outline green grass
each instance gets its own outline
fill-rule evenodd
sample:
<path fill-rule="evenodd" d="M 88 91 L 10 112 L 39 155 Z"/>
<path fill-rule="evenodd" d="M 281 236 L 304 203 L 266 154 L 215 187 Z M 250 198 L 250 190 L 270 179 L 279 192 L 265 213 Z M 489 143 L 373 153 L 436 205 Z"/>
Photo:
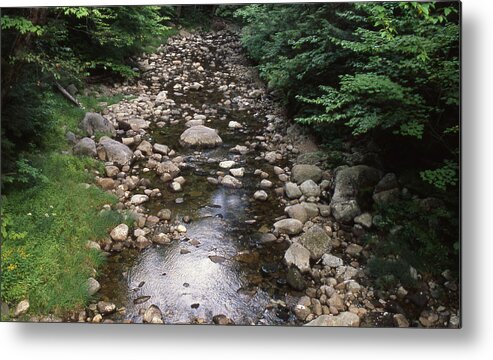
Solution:
<path fill-rule="evenodd" d="M 108 229 L 121 221 L 121 215 L 112 211 L 100 213 L 102 205 L 114 203 L 116 199 L 95 186 L 85 187 L 80 183 L 91 181 L 91 174 L 83 169 L 94 168 L 95 160 L 53 153 L 42 160 L 41 169 L 48 180 L 26 190 L 14 192 L 3 198 L 2 205 L 3 217 L 10 219 L 4 229 L 7 236 L 3 236 L 2 251 L 2 273 L 1 291 L 3 300 L 12 303 L 28 297 L 33 313 L 61 312 L 83 306 L 88 300 L 86 282 L 93 268 L 97 269 L 103 259 L 97 251 L 87 249 L 85 245 L 88 240 L 96 241 L 107 235 Z"/>
<path fill-rule="evenodd" d="M 47 135 L 43 152 L 29 154 L 29 163 L 37 171 L 29 187 L 23 186 L 9 188 L 2 200 L 1 208 L 2 212 L 1 299 L 12 305 L 25 298 L 29 298 L 30 306 L 29 314 L 61 314 L 69 310 L 81 308 L 90 300 L 87 293 L 87 280 L 104 260 L 98 251 L 87 249 L 86 244 L 88 240 L 96 241 L 108 235 L 108 230 L 122 221 L 122 216 L 115 211 L 101 212 L 103 204 L 113 204 L 117 199 L 93 185 L 87 188 L 83 184 L 92 184 L 95 170 L 104 171 L 102 162 L 86 157 L 77 157 L 65 152 L 69 147 L 65 139 L 66 131 L 80 132 L 78 126 L 85 112 L 69 103 L 60 94 L 49 94 L 47 103 L 57 124 L 56 130 Z M 83 99 L 88 109 L 95 110 L 94 104 L 104 101 L 110 103 L 119 101 L 120 97 L 93 100 Z"/>

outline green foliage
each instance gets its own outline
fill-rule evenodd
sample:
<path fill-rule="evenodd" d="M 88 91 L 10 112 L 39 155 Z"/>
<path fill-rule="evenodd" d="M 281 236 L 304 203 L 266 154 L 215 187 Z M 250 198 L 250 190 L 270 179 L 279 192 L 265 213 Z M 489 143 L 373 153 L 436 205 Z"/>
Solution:
<path fill-rule="evenodd" d="M 352 128 L 354 135 L 360 135 L 374 129 L 391 130 L 395 134 L 414 137 L 421 140 L 426 132 L 440 140 L 446 135 L 445 129 L 458 123 L 458 109 L 448 106 L 458 104 L 459 74 L 458 48 L 459 32 L 458 23 L 447 19 L 444 14 L 449 14 L 456 8 L 446 7 L 435 15 L 435 5 L 431 3 L 416 4 L 404 3 L 371 4 L 361 3 L 355 5 L 354 9 L 338 15 L 347 19 L 359 18 L 350 40 L 331 36 L 331 41 L 339 47 L 352 53 L 352 59 L 348 60 L 346 71 L 354 73 L 341 75 L 336 87 L 320 87 L 324 95 L 311 99 L 301 96 L 297 98 L 307 103 L 324 106 L 324 112 L 318 115 L 300 118 L 302 123 L 325 122 L 331 123 L 342 122 Z M 445 119 L 440 115 L 455 109 L 456 113 L 454 117 Z"/>
<path fill-rule="evenodd" d="M 428 110 L 424 105 L 422 100 L 418 96 L 386 76 L 373 73 L 346 75 L 341 76 L 339 91 L 331 87 L 320 86 L 325 95 L 314 99 L 309 99 L 301 96 L 297 97 L 304 102 L 323 106 L 325 111 L 321 114 L 299 119 L 301 123 L 309 124 L 322 122 L 333 123 L 344 121 L 346 125 L 352 128 L 353 135 L 357 136 L 379 127 L 385 129 L 394 129 L 402 135 L 410 135 L 421 139 L 423 134 L 423 121 Z M 403 118 L 407 119 L 406 123 L 402 123 Z"/>
<path fill-rule="evenodd" d="M 372 239 L 371 244 L 378 259 L 398 258 L 400 262 L 422 271 L 437 274 L 446 269 L 458 269 L 458 255 L 454 245 L 459 240 L 458 218 L 457 213 L 447 209 L 446 205 L 437 199 L 428 198 L 424 200 L 412 199 L 401 199 L 394 203 L 378 207 L 375 222 L 377 226 L 379 237 Z"/>
<path fill-rule="evenodd" d="M 165 37 L 170 28 L 163 24 L 168 18 L 161 15 L 161 8 L 156 6 L 124 6 L 120 7 L 89 8 L 85 7 L 66 7 L 46 9 L 46 22 L 41 25 L 33 25 L 23 12 L 18 9 L 4 9 L 2 17 L 2 28 L 5 32 L 2 36 L 3 44 L 2 49 L 5 57 L 13 64 L 17 62 L 35 64 L 40 72 L 57 79 L 71 78 L 75 79 L 94 71 L 106 71 L 118 74 L 126 78 L 130 78 L 136 75 L 127 61 L 129 57 L 138 53 L 149 43 Z M 10 54 L 12 42 L 14 42 L 16 33 L 24 34 L 30 32 L 38 35 L 29 47 L 20 52 Z"/>
<path fill-rule="evenodd" d="M 41 26 L 33 24 L 30 20 L 20 16 L 16 16 L 2 15 L 0 19 L 1 25 L 1 29 L 6 30 L 13 29 L 17 31 L 21 34 L 32 33 L 39 36 L 43 34 L 44 30 Z"/>
<path fill-rule="evenodd" d="M 62 311 L 83 306 L 88 299 L 86 282 L 91 273 L 103 259 L 97 252 L 85 248 L 86 241 L 99 239 L 107 234 L 107 229 L 122 220 L 115 213 L 105 212 L 100 214 L 99 210 L 103 204 L 114 203 L 115 199 L 101 190 L 93 186 L 86 188 L 79 184 L 84 181 L 90 181 L 92 176 L 84 170 L 94 168 L 95 161 L 87 158 L 79 158 L 68 155 L 53 154 L 37 159 L 38 165 L 48 180 L 24 191 L 12 193 L 2 199 L 2 271 L 1 292 L 2 300 L 13 304 L 23 298 L 29 298 L 33 311 L 42 313 Z"/>
<path fill-rule="evenodd" d="M 446 161 L 442 167 L 432 170 L 427 170 L 420 172 L 420 175 L 423 180 L 428 183 L 443 191 L 446 191 L 447 187 L 457 185 L 458 179 L 458 165 L 450 161 Z"/>
<path fill-rule="evenodd" d="M 399 166 L 403 168 L 413 167 L 415 172 L 420 168 L 437 168 L 446 161 L 457 162 L 459 111 L 459 33 L 458 6 L 454 3 L 386 2 L 382 3 L 363 3 L 272 5 L 257 4 L 241 7 L 234 13 L 244 24 L 242 41 L 252 59 L 259 64 L 260 73 L 270 87 L 283 95 L 289 109 L 301 124 L 313 126 L 324 139 L 332 138 L 334 133 L 348 141 L 375 142 L 388 154 L 401 153 L 403 158 L 422 157 L 427 161 L 400 162 Z M 425 172 L 425 181 L 438 177 L 434 172 Z M 444 182 L 435 181 L 442 185 L 455 186 L 450 177 Z"/>
<path fill-rule="evenodd" d="M 308 4 L 268 5 L 255 4 L 240 8 L 234 14 L 247 25 L 243 28 L 242 40 L 251 58 L 259 64 L 260 75 L 268 82 L 269 87 L 281 91 L 286 97 L 287 102 L 291 103 L 296 95 L 312 93 L 314 85 L 337 78 L 342 62 L 346 55 L 346 51 L 338 51 L 330 40 L 330 36 L 346 37 L 351 34 L 341 29 L 349 25 L 342 19 L 336 17 L 336 12 L 347 8 L 349 4 L 332 4 L 312 5 Z"/>

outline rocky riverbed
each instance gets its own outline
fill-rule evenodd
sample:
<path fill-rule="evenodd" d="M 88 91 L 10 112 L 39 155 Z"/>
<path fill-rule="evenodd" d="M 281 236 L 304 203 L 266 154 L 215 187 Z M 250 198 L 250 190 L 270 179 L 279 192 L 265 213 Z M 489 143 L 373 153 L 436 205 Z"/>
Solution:
<path fill-rule="evenodd" d="M 364 266 L 371 255 L 361 238 L 373 225 L 373 216 L 357 197 L 360 189 L 371 190 L 371 201 L 384 204 L 402 191 L 395 176 L 357 162 L 336 169 L 328 168 L 324 156 L 309 134 L 286 118 L 282 107 L 273 100 L 246 59 L 237 35 L 226 30 L 213 33 L 190 34 L 174 37 L 155 53 L 139 58 L 140 79 L 133 84 L 117 84 L 109 90 L 115 94 L 133 95 L 133 99 L 109 106 L 100 114 L 88 113 L 82 123 L 89 137 L 77 140 L 74 153 L 98 157 L 105 162 L 105 173 L 97 176 L 97 185 L 119 197 L 115 208 L 128 216 L 128 221 L 111 230 L 107 239 L 89 245 L 107 253 L 108 261 L 101 273 L 89 280 L 90 292 L 99 300 L 80 313 L 73 314 L 69 320 L 85 322 L 111 322 L 208 324 L 341 326 L 458 327 L 458 303 L 441 303 L 437 293 L 444 290 L 457 299 L 458 283 L 445 272 L 442 279 L 425 281 L 413 268 L 409 270 L 422 285 L 419 291 L 411 291 L 400 286 L 390 291 L 376 291 Z M 95 143 L 94 134 L 106 134 Z"/>

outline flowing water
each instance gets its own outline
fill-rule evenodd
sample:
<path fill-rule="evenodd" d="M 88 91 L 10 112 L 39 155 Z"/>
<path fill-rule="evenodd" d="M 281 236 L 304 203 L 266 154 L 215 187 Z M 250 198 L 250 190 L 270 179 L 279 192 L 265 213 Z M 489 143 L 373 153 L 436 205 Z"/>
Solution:
<path fill-rule="evenodd" d="M 184 158 L 185 165 L 180 174 L 187 180 L 182 192 L 174 193 L 151 172 L 144 175 L 151 181 L 151 188 L 160 187 L 163 197 L 145 204 L 150 214 L 156 214 L 160 209 L 167 208 L 172 211 L 173 217 L 183 223 L 184 217 L 189 217 L 190 223 L 185 224 L 187 231 L 181 239 L 168 245 L 155 245 L 142 251 L 126 249 L 109 257 L 100 277 L 101 297 L 127 309 L 124 314 L 114 315 L 114 320 L 129 320 L 142 323 L 142 313 L 153 303 L 161 309 L 165 323 L 212 323 L 213 316 L 223 314 L 238 324 L 283 324 L 296 323 L 288 308 L 297 301 L 297 295 L 286 284 L 285 276 L 286 272 L 281 260 L 288 245 L 281 243 L 261 243 L 262 234 L 269 231 L 276 217 L 283 215 L 283 208 L 272 190 L 266 190 L 270 197 L 265 203 L 253 200 L 252 195 L 258 188 L 261 178 L 253 173 L 257 169 L 262 169 L 272 175 L 268 178 L 275 184 L 272 189 L 283 184 L 272 174 L 272 166 L 263 160 L 254 160 L 260 153 L 254 150 L 245 155 L 232 154 L 229 149 L 261 135 L 264 127 L 265 113 L 221 106 L 220 101 L 222 94 L 215 89 L 188 93 L 174 98 L 170 83 L 163 83 L 161 89 L 168 90 L 177 104 L 190 104 L 199 109 L 204 103 L 218 111 L 205 125 L 218 130 L 223 140 L 222 147 L 199 152 L 180 146 L 178 138 L 186 128 L 183 122 L 161 128 L 152 125 L 147 135 L 150 141 L 168 145 Z M 207 176 L 214 176 L 219 169 L 217 161 L 236 160 L 236 167 L 244 167 L 245 173 L 242 189 L 232 189 L 208 183 Z M 243 129 L 229 129 L 227 125 L 232 119 L 245 125 Z M 239 81 L 231 75 L 231 81 Z"/>

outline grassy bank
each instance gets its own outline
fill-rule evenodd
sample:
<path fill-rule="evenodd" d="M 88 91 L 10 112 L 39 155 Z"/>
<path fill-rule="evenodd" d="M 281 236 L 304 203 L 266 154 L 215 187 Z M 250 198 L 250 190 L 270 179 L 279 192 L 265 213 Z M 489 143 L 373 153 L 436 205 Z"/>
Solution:
<path fill-rule="evenodd" d="M 11 184 L 2 198 L 2 262 L 1 299 L 11 305 L 26 298 L 30 301 L 30 314 L 61 313 L 65 311 L 83 306 L 89 299 L 87 292 L 87 280 L 104 260 L 99 252 L 85 247 L 88 240 L 96 241 L 107 235 L 108 229 L 121 221 L 120 215 L 112 211 L 101 212 L 103 204 L 113 204 L 117 199 L 91 184 L 95 174 L 104 170 L 101 162 L 87 157 L 77 157 L 70 154 L 70 146 L 65 139 L 65 131 L 79 132 L 78 125 L 85 111 L 74 107 L 58 94 L 48 93 L 46 97 L 46 104 L 56 125 L 44 141 L 47 145 L 43 151 L 25 156 L 27 184 Z M 80 98 L 88 111 L 98 110 L 100 100 L 111 103 L 121 100 L 121 97 L 95 99 L 87 97 Z"/>

